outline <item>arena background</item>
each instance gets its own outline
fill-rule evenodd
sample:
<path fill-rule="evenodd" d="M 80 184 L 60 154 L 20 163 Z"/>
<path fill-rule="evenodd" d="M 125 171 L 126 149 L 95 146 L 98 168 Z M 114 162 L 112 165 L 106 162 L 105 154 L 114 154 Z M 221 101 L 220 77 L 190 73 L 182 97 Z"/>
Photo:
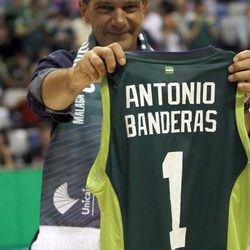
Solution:
<path fill-rule="evenodd" d="M 34 115 L 29 108 L 26 100 L 27 88 L 34 69 L 39 59 L 56 49 L 62 49 L 73 50 L 79 47 L 87 37 L 91 28 L 81 20 L 78 9 L 78 0 L 0 0 L 0 250 L 26 249 L 38 227 L 39 221 L 40 196 L 43 158 L 49 141 L 50 129 L 49 121 L 42 120 Z M 203 5 L 204 9 L 196 7 L 200 1 L 191 1 L 179 0 L 175 1 L 157 0 L 152 0 L 143 24 L 143 28 L 155 50 L 180 51 L 212 45 L 237 52 L 246 49 L 250 49 L 250 0 L 240 1 L 228 1 L 204 0 Z M 189 35 L 195 22 L 197 15 L 203 15 L 212 33 L 207 35 L 204 29 L 194 38 L 190 39 Z"/>

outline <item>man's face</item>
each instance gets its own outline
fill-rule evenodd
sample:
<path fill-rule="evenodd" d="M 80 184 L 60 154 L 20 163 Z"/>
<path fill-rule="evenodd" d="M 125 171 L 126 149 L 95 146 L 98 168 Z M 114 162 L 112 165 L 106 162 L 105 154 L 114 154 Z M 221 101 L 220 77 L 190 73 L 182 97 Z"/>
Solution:
<path fill-rule="evenodd" d="M 124 50 L 135 50 L 137 47 L 137 38 L 141 28 L 141 23 L 143 19 L 147 6 L 147 0 L 89 0 L 89 3 L 80 5 L 83 14 L 85 19 L 91 26 L 94 34 L 97 41 L 100 46 L 106 46 L 112 43 L 117 42 L 121 45 Z"/>

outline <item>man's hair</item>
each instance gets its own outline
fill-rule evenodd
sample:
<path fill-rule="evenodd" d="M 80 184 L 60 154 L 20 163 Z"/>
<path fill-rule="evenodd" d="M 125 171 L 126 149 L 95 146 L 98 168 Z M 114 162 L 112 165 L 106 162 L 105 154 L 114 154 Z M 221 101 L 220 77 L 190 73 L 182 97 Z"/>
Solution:
<path fill-rule="evenodd" d="M 88 4 L 89 2 L 89 0 L 81 0 L 84 2 L 82 3 Z M 142 0 L 143 3 L 145 0 Z"/>
<path fill-rule="evenodd" d="M 82 3 L 88 4 L 89 2 L 89 0 L 81 0 L 84 2 Z M 144 0 L 141 1 L 144 2 Z"/>

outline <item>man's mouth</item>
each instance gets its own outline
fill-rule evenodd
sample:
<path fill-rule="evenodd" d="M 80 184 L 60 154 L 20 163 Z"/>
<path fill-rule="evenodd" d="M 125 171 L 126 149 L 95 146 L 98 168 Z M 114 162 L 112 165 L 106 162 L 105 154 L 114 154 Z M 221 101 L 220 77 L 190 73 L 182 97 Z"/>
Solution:
<path fill-rule="evenodd" d="M 120 31 L 118 32 L 114 31 L 110 31 L 107 33 L 113 36 L 122 36 L 128 34 L 128 31 L 127 31 L 123 32 L 125 31 L 121 32 Z"/>

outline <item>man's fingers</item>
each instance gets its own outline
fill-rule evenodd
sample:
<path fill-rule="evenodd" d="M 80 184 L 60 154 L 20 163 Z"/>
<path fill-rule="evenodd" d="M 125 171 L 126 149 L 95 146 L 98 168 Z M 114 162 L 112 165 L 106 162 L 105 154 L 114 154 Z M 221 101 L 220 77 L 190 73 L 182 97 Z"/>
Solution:
<path fill-rule="evenodd" d="M 248 58 L 250 58 L 250 50 L 245 50 L 241 52 L 236 55 L 233 59 L 234 63 L 235 62 L 247 59 Z"/>
<path fill-rule="evenodd" d="M 125 65 L 126 61 L 126 59 L 125 54 L 121 46 L 119 45 L 121 44 L 115 43 L 112 44 L 107 47 L 110 47 L 114 53 L 115 57 L 117 61 L 120 65 Z"/>
<path fill-rule="evenodd" d="M 250 90 L 249 92 L 245 92 L 246 101 L 250 99 Z"/>
<path fill-rule="evenodd" d="M 249 81 L 250 83 L 250 70 L 246 70 L 242 71 L 239 71 L 230 75 L 229 74 L 228 80 L 231 82 L 242 81 L 246 81 L 244 82 Z"/>
<path fill-rule="evenodd" d="M 80 61 L 77 65 L 81 74 L 82 74 L 88 77 L 88 81 L 90 82 L 94 80 L 99 78 L 99 73 L 96 68 L 96 66 L 95 68 L 91 62 L 91 55 L 86 53 L 84 63 L 83 63 Z"/>
<path fill-rule="evenodd" d="M 103 76 L 106 75 L 106 70 L 103 60 L 96 54 L 92 52 L 90 52 L 89 55 L 89 61 L 92 66 L 97 72 L 99 76 Z"/>
<path fill-rule="evenodd" d="M 103 60 L 105 64 L 103 65 L 105 66 L 108 73 L 112 73 L 115 71 L 117 64 L 123 65 L 126 63 L 125 56 L 124 52 L 121 46 L 117 43 L 114 43 L 106 47 L 95 47 L 92 51 Z"/>
<path fill-rule="evenodd" d="M 232 73 L 243 70 L 246 70 L 250 68 L 250 57 L 245 59 L 244 59 L 236 62 L 232 64 L 229 68 L 229 72 Z"/>
<path fill-rule="evenodd" d="M 111 48 L 107 47 L 96 47 L 92 50 L 93 54 L 95 54 L 101 60 L 102 64 L 105 69 L 105 74 L 107 70 L 108 73 L 112 73 L 115 71 L 116 65 L 116 59 L 114 53 Z M 96 65 L 96 64 L 93 65 L 96 67 L 101 67 L 101 64 Z"/>
<path fill-rule="evenodd" d="M 231 82 L 237 82 L 238 84 L 238 89 L 244 92 L 247 101 L 250 97 L 250 50 L 246 50 L 237 54 L 233 59 L 233 64 L 228 67 L 228 70 L 230 74 L 227 79 Z"/>
<path fill-rule="evenodd" d="M 238 82 L 238 87 L 241 91 L 245 92 L 246 96 L 250 97 L 249 94 L 250 96 L 250 82 L 240 82 L 239 84 Z"/>
<path fill-rule="evenodd" d="M 112 49 L 108 47 L 103 47 L 105 48 L 102 48 L 101 52 L 101 56 L 105 62 L 106 68 L 108 73 L 113 73 L 115 71 L 117 62 L 116 61 L 115 55 Z"/>
<path fill-rule="evenodd" d="M 112 73 L 115 71 L 117 64 L 124 65 L 126 61 L 125 60 L 125 55 L 123 50 L 121 46 L 117 43 L 114 43 L 110 45 L 105 47 L 98 47 L 98 46 L 87 52 L 85 54 L 82 60 L 78 63 L 79 73 L 81 73 L 81 77 L 80 78 L 84 77 L 90 81 L 95 81 L 101 77 L 102 76 L 106 75 L 107 71 L 108 73 Z"/>
<path fill-rule="evenodd" d="M 230 82 L 234 82 L 241 81 L 246 82 L 243 84 L 242 82 L 241 86 L 245 89 L 247 87 L 248 89 L 247 83 L 250 82 L 250 50 L 246 50 L 237 54 L 233 59 L 234 63 L 231 65 L 230 65 L 228 69 L 231 74 L 229 75 L 228 79 Z"/>

